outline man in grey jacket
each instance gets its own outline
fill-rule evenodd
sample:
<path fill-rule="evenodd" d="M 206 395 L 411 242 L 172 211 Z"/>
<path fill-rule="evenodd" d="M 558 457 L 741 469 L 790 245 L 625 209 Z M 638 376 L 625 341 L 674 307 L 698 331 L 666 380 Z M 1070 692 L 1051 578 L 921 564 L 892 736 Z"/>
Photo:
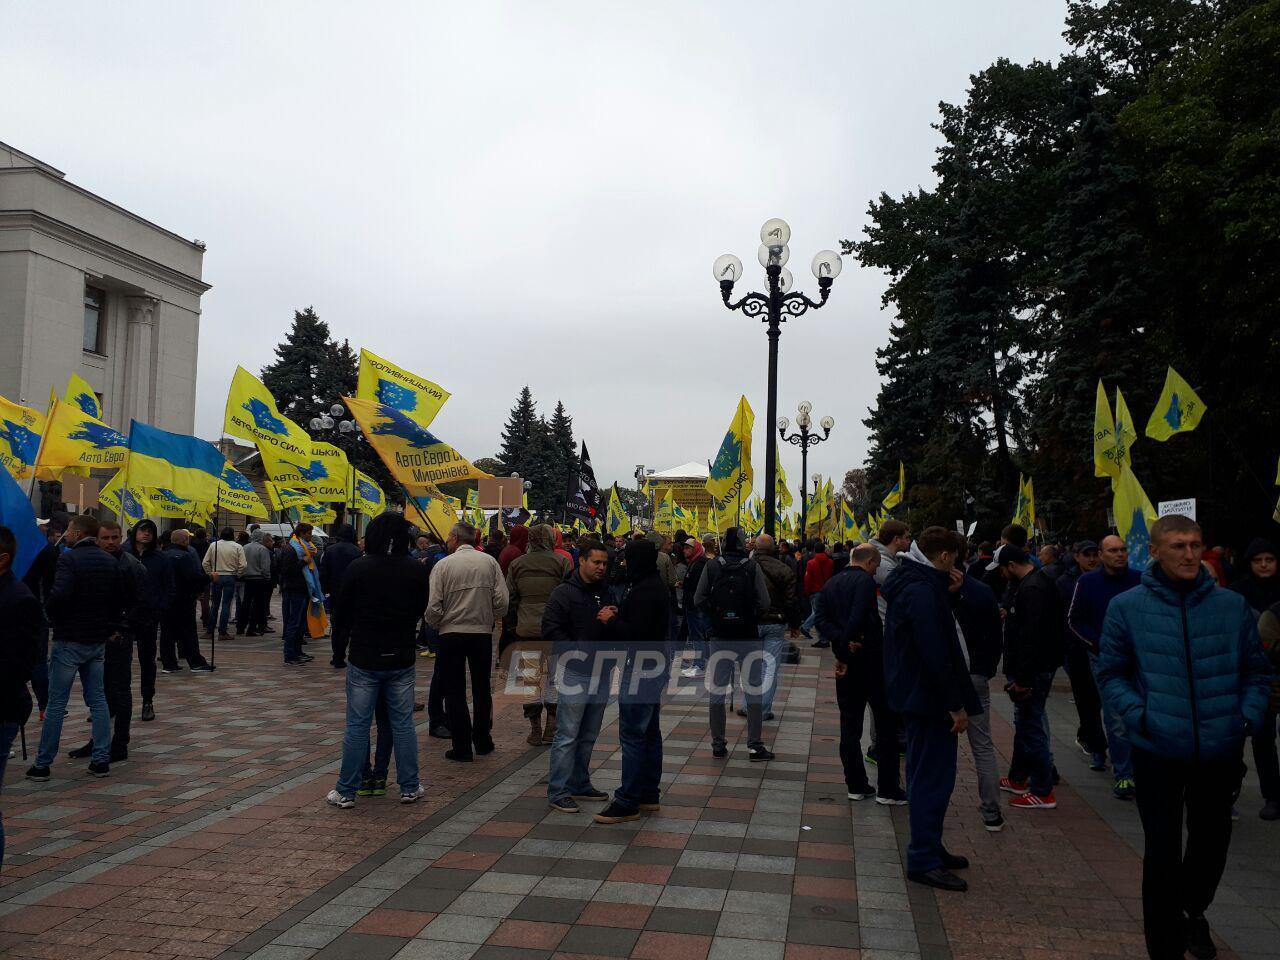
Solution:
<path fill-rule="evenodd" d="M 245 565 L 242 577 L 244 585 L 244 595 L 236 625 L 236 635 L 261 636 L 266 631 L 269 598 L 271 590 L 271 551 L 264 545 L 265 531 L 256 528 L 250 534 L 250 542 L 243 547 Z"/>

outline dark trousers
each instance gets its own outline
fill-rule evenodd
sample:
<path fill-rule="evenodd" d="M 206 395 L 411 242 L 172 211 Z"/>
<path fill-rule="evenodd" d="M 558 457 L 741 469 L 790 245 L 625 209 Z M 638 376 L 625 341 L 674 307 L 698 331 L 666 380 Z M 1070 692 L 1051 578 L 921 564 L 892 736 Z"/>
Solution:
<path fill-rule="evenodd" d="M 153 701 L 156 687 L 158 640 L 159 624 L 158 620 L 139 620 L 133 629 L 139 664 L 140 676 L 140 690 L 143 703 Z"/>
<path fill-rule="evenodd" d="M 245 579 L 243 583 L 244 595 L 236 621 L 236 628 L 238 633 L 252 632 L 261 633 L 266 627 L 271 585 L 268 579 Z"/>
<path fill-rule="evenodd" d="M 491 745 L 492 707 L 490 676 L 492 664 L 492 638 L 490 634 L 442 633 L 440 639 L 440 647 L 435 669 L 443 686 L 442 692 L 454 750 L 460 755 L 471 754 L 473 746 L 483 749 Z M 467 673 L 469 667 L 470 673 L 474 720 L 467 703 Z"/>
<path fill-rule="evenodd" d="M 191 601 L 177 601 L 162 616 L 160 639 L 160 654 L 163 665 L 171 669 L 177 666 L 178 657 L 185 659 L 190 667 L 200 666 L 206 663 L 200 651 L 196 626 L 194 607 Z"/>
<path fill-rule="evenodd" d="M 1015 727 L 1013 750 L 1009 770 L 1009 779 L 1016 781 L 1029 781 L 1030 793 L 1043 798 L 1052 792 L 1054 781 L 1054 764 L 1048 727 L 1046 721 L 1046 705 L 1053 678 L 1053 672 L 1037 674 L 1033 681 L 1031 695 L 1014 703 Z"/>
<path fill-rule="evenodd" d="M 854 661 L 843 676 L 836 679 L 836 693 L 840 716 L 840 755 L 844 771 L 846 785 L 849 791 L 864 790 L 868 784 L 861 743 L 866 709 L 870 705 L 879 740 L 877 757 L 877 785 L 881 793 L 894 792 L 900 788 L 898 735 L 899 719 L 889 708 L 885 698 L 882 662 L 877 658 L 866 658 L 861 654 L 854 654 Z"/>
<path fill-rule="evenodd" d="M 616 803 L 629 809 L 637 809 L 640 804 L 658 803 L 660 798 L 660 783 L 662 771 L 663 743 L 660 725 L 660 702 L 633 701 L 619 703 L 619 739 L 623 754 L 621 784 L 614 797 Z"/>
<path fill-rule="evenodd" d="M 429 685 L 426 708 L 429 730 L 439 725 L 447 725 L 447 716 L 444 698 L 444 684 L 441 680 L 441 671 L 438 658 L 433 669 Z M 437 633 L 433 641 L 436 646 L 437 658 L 439 654 L 439 637 Z"/>
<path fill-rule="evenodd" d="M 126 750 L 129 742 L 132 706 L 131 681 L 131 671 L 133 656 L 133 639 L 125 639 L 120 641 L 111 641 L 105 644 L 104 655 L 104 686 L 109 715 L 114 721 L 114 730 L 111 742 L 111 750 L 114 755 Z"/>
<path fill-rule="evenodd" d="M 309 598 L 306 594 L 281 591 L 281 605 L 283 624 L 283 660 L 297 660 L 302 655 L 302 635 L 306 620 L 306 614 Z"/>
<path fill-rule="evenodd" d="M 907 860 L 908 872 L 926 872 L 941 867 L 942 837 L 945 816 L 955 784 L 957 765 L 957 736 L 951 733 L 953 720 L 944 713 L 940 716 L 906 714 L 902 717 L 907 735 L 906 772 L 910 834 Z M 879 743 L 882 749 L 889 738 L 883 738 Z"/>
<path fill-rule="evenodd" d="M 1107 748 L 1107 740 L 1103 726 L 1100 696 L 1089 661 L 1088 654 L 1077 642 L 1069 645 L 1065 660 L 1065 665 L 1078 718 L 1077 738 L 1092 753 L 1104 753 Z"/>
<path fill-rule="evenodd" d="M 1145 833 L 1142 888 L 1144 923 L 1148 954 L 1154 960 L 1183 957 L 1186 942 L 1184 916 L 1200 916 L 1212 902 L 1225 866 L 1231 834 L 1231 807 L 1240 787 L 1244 772 L 1243 743 L 1234 755 L 1198 763 L 1171 759 L 1134 747 L 1132 752 L 1136 789 L 1136 801 Z M 1185 849 L 1183 838 L 1184 809 L 1186 817 Z"/>
<path fill-rule="evenodd" d="M 1280 801 L 1280 758 L 1277 754 L 1276 736 L 1277 732 L 1277 711 L 1269 710 L 1262 724 L 1252 738 L 1253 755 L 1262 795 L 1266 801 Z"/>

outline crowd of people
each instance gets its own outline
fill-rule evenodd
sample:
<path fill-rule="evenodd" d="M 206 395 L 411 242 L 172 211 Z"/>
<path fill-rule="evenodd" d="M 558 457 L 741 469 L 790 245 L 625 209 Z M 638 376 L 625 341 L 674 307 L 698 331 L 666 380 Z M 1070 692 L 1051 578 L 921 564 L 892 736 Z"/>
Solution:
<path fill-rule="evenodd" d="M 326 801 L 340 809 L 385 794 L 392 755 L 402 804 L 424 797 L 413 711 L 425 708 L 429 735 L 450 741 L 443 759 L 463 764 L 492 753 L 494 669 L 523 698 L 529 745 L 548 747 L 548 803 L 567 816 L 597 802 L 596 822 L 618 824 L 661 809 L 662 705 L 674 693 L 704 694 L 712 758 L 728 757 L 730 710 L 745 719 L 745 756 L 753 763 L 774 759 L 767 735 L 782 675 L 801 637 L 830 655 L 840 719 L 840 755 L 849 800 L 909 807 L 908 878 L 940 890 L 965 891 L 966 858 L 946 850 L 942 829 L 956 779 L 959 736 L 966 735 L 976 770 L 982 820 L 988 831 L 1003 829 L 1005 811 L 1050 811 L 1060 803 L 1047 707 L 1059 669 L 1070 682 L 1078 745 L 1093 770 L 1109 772 L 1116 799 L 1135 802 L 1145 831 L 1143 911 L 1151 956 L 1214 956 L 1205 915 L 1224 868 L 1249 739 L 1269 821 L 1280 819 L 1280 765 L 1275 754 L 1280 660 L 1280 578 L 1273 544 L 1251 543 L 1237 578 L 1221 551 L 1205 551 L 1199 526 L 1185 517 L 1163 517 L 1151 527 L 1151 565 L 1139 573 L 1118 535 L 1031 550 L 1026 529 L 1011 524 L 996 543 L 973 544 L 940 526 L 913 533 L 901 520 L 887 520 L 870 543 L 790 542 L 731 528 L 718 538 L 652 532 L 608 540 L 567 535 L 551 525 L 517 526 L 487 537 L 463 521 L 443 541 L 390 511 L 370 520 L 362 538 L 340 525 L 323 549 L 307 523 L 277 541 L 266 531 L 159 530 L 145 519 L 124 535 L 118 523 L 56 514 L 45 526 L 50 540 L 22 581 L 13 578 L 14 536 L 0 527 L 0 618 L 9 628 L 0 649 L 0 744 L 4 757 L 37 702 L 43 724 L 29 779 L 50 779 L 73 681 L 79 675 L 91 720 L 91 740 L 69 752 L 98 777 L 129 756 L 134 649 L 140 666 L 141 720 L 155 719 L 156 670 L 210 672 L 197 635 L 223 640 L 272 634 L 271 597 L 279 589 L 282 662 L 297 667 L 315 659 L 303 649 L 331 628 L 331 666 L 345 670 L 347 709 L 340 774 Z M 609 703 L 616 701 L 622 757 L 621 785 L 610 796 L 590 780 L 593 750 Z M 1000 771 L 992 737 L 992 699 L 1002 692 L 1010 700 L 1015 741 L 1008 768 Z M 418 659 L 435 660 L 425 705 L 414 702 Z"/>

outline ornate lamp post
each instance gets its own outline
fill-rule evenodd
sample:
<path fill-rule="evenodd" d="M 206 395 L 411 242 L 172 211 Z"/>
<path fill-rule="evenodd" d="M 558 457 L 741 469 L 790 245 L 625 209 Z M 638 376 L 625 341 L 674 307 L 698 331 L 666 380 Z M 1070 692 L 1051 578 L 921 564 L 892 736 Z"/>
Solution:
<path fill-rule="evenodd" d="M 354 483 L 354 465 L 350 465 L 351 446 L 363 440 L 363 436 L 359 431 L 358 424 L 352 419 L 338 419 L 346 414 L 346 406 L 335 402 L 331 407 L 309 420 L 310 431 L 313 435 L 327 431 L 337 431 L 338 435 L 336 445 L 347 454 L 349 465 L 349 492 L 347 500 L 340 504 L 337 512 L 337 523 L 346 522 L 346 512 L 351 507 Z"/>
<path fill-rule="evenodd" d="M 768 324 L 767 336 L 769 341 L 767 421 L 772 424 L 776 419 L 778 341 L 780 337 L 780 324 L 790 317 L 799 317 L 810 309 L 817 309 L 826 304 L 832 284 L 842 269 L 842 260 L 835 251 L 825 250 L 815 255 L 810 266 L 819 286 L 819 298 L 816 302 L 803 293 L 791 292 L 794 279 L 785 266 L 789 259 L 790 227 L 785 221 L 773 217 L 761 227 L 758 259 L 766 274 L 768 293 L 751 292 L 736 302 L 731 302 L 733 287 L 742 274 L 742 262 L 733 254 L 724 254 L 715 261 L 712 274 L 720 284 L 722 299 L 727 308 L 741 311 L 749 317 L 759 317 Z M 775 532 L 776 508 L 773 494 L 776 486 L 776 440 L 771 430 L 766 435 L 766 483 L 764 530 L 772 536 Z"/>
<path fill-rule="evenodd" d="M 782 440 L 800 447 L 802 455 L 801 480 L 801 507 L 800 534 L 803 541 L 806 530 L 808 490 L 807 469 L 807 454 L 809 447 L 814 446 L 828 439 L 835 422 L 832 417 L 826 416 L 821 419 L 822 436 L 810 431 L 812 404 L 807 401 L 803 401 L 798 405 L 796 422 L 799 432 L 788 436 L 786 432 L 790 422 L 784 417 L 779 419 L 777 423 L 779 435 Z M 812 479 L 815 485 L 815 495 L 821 475 L 815 474 Z"/>

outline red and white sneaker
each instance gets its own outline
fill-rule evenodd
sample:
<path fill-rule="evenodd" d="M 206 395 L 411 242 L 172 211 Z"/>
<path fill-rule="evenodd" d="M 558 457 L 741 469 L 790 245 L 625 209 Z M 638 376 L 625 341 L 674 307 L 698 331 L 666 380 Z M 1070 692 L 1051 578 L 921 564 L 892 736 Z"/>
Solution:
<path fill-rule="evenodd" d="M 999 790 L 1011 793 L 1017 796 L 1026 796 L 1029 792 L 1029 781 L 1025 780 L 1021 781 L 1016 781 L 1006 777 L 1002 777 L 999 782 Z"/>
<path fill-rule="evenodd" d="M 1057 807 L 1056 799 L 1052 791 L 1048 795 L 1040 796 L 1028 793 L 1014 797 L 1009 802 L 1010 808 L 1027 809 L 1053 809 Z"/>

